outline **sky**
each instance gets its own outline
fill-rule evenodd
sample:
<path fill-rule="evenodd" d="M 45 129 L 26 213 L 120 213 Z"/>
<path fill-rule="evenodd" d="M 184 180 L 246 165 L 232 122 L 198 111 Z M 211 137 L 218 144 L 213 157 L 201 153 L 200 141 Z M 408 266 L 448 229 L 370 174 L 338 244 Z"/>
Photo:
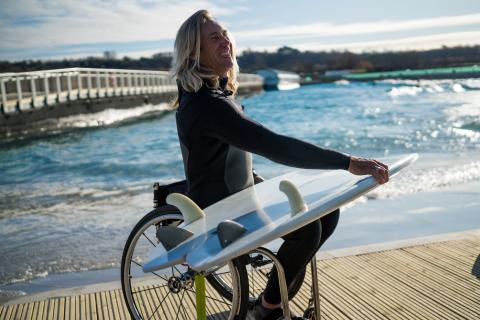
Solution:
<path fill-rule="evenodd" d="M 272 1 L 268 0 L 201 0 L 195 1 L 175 0 L 0 0 L 0 60 L 16 61 L 30 59 L 71 59 L 89 56 L 102 56 L 104 51 L 115 51 L 118 57 L 128 56 L 133 58 L 148 57 L 155 53 L 172 51 L 176 32 L 183 21 L 199 9 L 207 9 L 233 34 L 238 50 L 261 50 L 274 51 L 285 45 L 302 50 L 318 51 L 347 50 L 358 52 L 409 50 L 425 50 L 447 46 L 480 45 L 480 0 L 319 0 Z"/>

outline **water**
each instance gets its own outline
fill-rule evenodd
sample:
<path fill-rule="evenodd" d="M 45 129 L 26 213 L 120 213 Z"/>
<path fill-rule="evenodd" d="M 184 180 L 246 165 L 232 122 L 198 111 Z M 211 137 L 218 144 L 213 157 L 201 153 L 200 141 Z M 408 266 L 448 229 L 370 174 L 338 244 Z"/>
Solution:
<path fill-rule="evenodd" d="M 0 145 L 0 161 L 2 169 L 0 180 L 0 295 L 13 295 L 16 291 L 5 290 L 5 284 L 21 283 L 59 273 L 115 268 L 119 266 L 123 245 L 132 227 L 152 206 L 151 186 L 155 180 L 165 184 L 183 178 L 183 167 L 176 133 L 174 113 L 165 111 L 165 104 L 127 110 L 105 111 L 96 115 L 68 117 L 58 123 L 56 133 L 39 138 L 8 141 Z M 422 154 L 424 160 L 406 174 L 362 200 L 371 202 L 455 186 L 461 186 L 480 181 L 480 79 L 420 81 L 381 81 L 370 83 L 350 83 L 343 81 L 338 83 L 307 86 L 291 91 L 267 92 L 242 100 L 248 115 L 275 131 L 348 153 L 361 156 L 376 157 L 415 152 Z M 257 171 L 266 177 L 272 177 L 291 169 L 259 157 L 254 157 L 254 165 Z"/>

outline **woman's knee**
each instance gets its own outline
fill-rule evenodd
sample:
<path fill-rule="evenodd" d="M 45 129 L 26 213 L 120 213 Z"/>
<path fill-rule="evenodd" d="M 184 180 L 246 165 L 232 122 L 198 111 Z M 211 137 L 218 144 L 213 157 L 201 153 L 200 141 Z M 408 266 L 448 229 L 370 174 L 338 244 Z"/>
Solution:
<path fill-rule="evenodd" d="M 302 243 L 302 247 L 306 249 L 311 248 L 316 250 L 319 246 L 321 241 L 322 235 L 322 224 L 320 220 L 315 220 L 307 225 L 283 237 L 284 240 L 293 241 L 297 241 Z"/>
<path fill-rule="evenodd" d="M 322 229 L 321 240 L 321 244 L 323 244 L 333 233 L 336 228 L 337 225 L 339 220 L 340 211 L 341 210 L 337 209 L 325 216 L 320 219 Z"/>

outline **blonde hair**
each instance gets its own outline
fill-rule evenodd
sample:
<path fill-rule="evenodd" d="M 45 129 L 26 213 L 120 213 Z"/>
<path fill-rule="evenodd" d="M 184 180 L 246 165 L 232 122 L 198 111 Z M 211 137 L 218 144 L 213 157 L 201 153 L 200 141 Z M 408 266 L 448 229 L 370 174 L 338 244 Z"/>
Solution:
<path fill-rule="evenodd" d="M 206 10 L 199 10 L 191 16 L 182 24 L 177 33 L 174 46 L 174 51 L 171 72 L 172 76 L 179 82 L 184 91 L 196 92 L 205 84 L 210 87 L 219 87 L 219 76 L 214 73 L 213 70 L 207 68 L 201 64 L 200 59 L 201 37 L 201 30 L 204 24 L 210 21 L 215 21 L 211 14 Z M 233 67 L 227 72 L 228 78 L 227 89 L 231 91 L 235 94 L 238 86 L 237 77 L 238 67 L 233 39 L 229 33 L 228 34 L 232 47 L 232 53 Z M 175 104 L 178 105 L 178 99 Z"/>

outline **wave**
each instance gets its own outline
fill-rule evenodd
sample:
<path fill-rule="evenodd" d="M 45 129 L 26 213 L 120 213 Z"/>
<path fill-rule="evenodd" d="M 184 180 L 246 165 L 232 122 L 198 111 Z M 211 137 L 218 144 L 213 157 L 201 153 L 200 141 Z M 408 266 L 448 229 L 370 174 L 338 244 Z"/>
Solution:
<path fill-rule="evenodd" d="M 422 192 L 427 192 L 475 181 L 480 181 L 480 161 L 475 161 L 470 163 L 452 166 L 452 165 L 439 166 L 415 170 L 410 170 L 394 179 L 387 184 L 371 192 L 367 197 L 369 199 L 395 198 L 400 196 Z"/>
<path fill-rule="evenodd" d="M 334 84 L 339 85 L 349 85 L 350 83 L 350 81 L 343 79 L 342 80 L 338 80 L 334 82 Z"/>
<path fill-rule="evenodd" d="M 4 135 L 2 143 L 8 143 L 12 141 L 18 141 L 18 139 L 22 139 L 47 135 L 53 135 L 74 129 L 82 129 L 104 127 L 135 121 L 162 114 L 171 109 L 168 103 L 161 103 L 155 105 L 149 104 L 127 109 L 118 109 L 110 108 L 96 113 L 72 115 L 55 119 L 46 119 L 33 123 L 31 127 L 26 128 L 19 131 L 9 132 Z"/>
<path fill-rule="evenodd" d="M 404 96 L 406 95 L 410 96 L 414 96 L 423 91 L 424 90 L 420 87 L 414 86 L 403 86 L 399 87 L 394 87 L 388 91 L 388 94 L 392 97 Z"/>
<path fill-rule="evenodd" d="M 480 90 L 480 79 L 454 79 L 432 80 L 421 79 L 417 80 L 401 79 L 388 79 L 386 80 L 377 80 L 372 83 L 379 85 L 386 85 L 392 88 L 388 89 L 388 94 L 393 97 L 405 95 L 413 96 L 421 92 L 432 93 L 450 92 L 459 93 L 475 90 Z"/>
<path fill-rule="evenodd" d="M 96 113 L 75 115 L 58 119 L 58 128 L 82 128 L 91 127 L 106 126 L 133 119 L 140 118 L 147 115 L 151 115 L 151 114 L 165 111 L 169 109 L 169 105 L 165 103 L 154 105 L 151 104 L 133 108 L 125 109 L 107 109 Z"/>

